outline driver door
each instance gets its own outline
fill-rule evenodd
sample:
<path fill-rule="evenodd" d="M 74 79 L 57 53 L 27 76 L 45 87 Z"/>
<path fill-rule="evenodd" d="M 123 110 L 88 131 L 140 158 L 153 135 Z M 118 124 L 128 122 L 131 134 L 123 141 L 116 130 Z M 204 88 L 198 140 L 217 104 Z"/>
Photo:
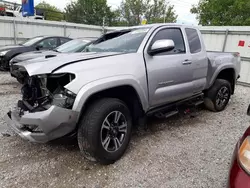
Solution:
<path fill-rule="evenodd" d="M 192 84 L 193 76 L 193 69 L 192 64 L 191 57 L 190 53 L 187 53 L 183 31 L 179 28 L 164 27 L 166 28 L 160 28 L 156 30 L 154 34 L 151 38 L 151 40 L 148 44 L 144 53 L 148 74 L 149 100 L 150 106 L 155 107 L 159 106 L 180 100 L 193 95 L 193 82 Z M 155 54 L 157 55 L 152 56 L 147 53 L 147 49 L 150 49 L 154 42 L 163 39 L 168 39 L 173 40 L 175 44 L 175 48 L 171 51 Z"/>

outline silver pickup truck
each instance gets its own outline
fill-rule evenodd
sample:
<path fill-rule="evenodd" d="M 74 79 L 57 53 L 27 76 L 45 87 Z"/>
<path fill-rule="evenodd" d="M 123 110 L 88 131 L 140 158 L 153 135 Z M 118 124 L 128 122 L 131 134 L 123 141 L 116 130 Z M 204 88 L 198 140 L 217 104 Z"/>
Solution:
<path fill-rule="evenodd" d="M 169 117 L 178 113 L 183 108 L 180 106 L 196 106 L 203 103 L 210 110 L 216 112 L 224 110 L 228 103 L 232 94 L 234 94 L 235 86 L 240 70 L 240 58 L 238 53 L 229 53 L 207 52 L 206 51 L 200 32 L 196 27 L 173 24 L 158 24 L 127 28 L 122 35 L 99 44 L 90 46 L 86 49 L 86 53 L 61 55 L 54 58 L 33 62 L 25 62 L 18 64 L 28 72 L 29 79 L 22 89 L 23 96 L 15 109 L 6 115 L 6 121 L 21 137 L 30 141 L 44 143 L 76 132 L 80 150 L 86 158 L 95 161 L 105 164 L 113 163 L 123 155 L 129 143 L 132 128 L 144 121 L 146 116 Z"/>

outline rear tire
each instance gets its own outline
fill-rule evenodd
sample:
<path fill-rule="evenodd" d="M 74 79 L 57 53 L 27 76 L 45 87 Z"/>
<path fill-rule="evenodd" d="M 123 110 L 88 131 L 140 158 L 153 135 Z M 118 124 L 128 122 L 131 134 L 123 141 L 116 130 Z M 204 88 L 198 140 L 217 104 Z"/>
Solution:
<path fill-rule="evenodd" d="M 204 101 L 206 108 L 212 111 L 217 112 L 223 111 L 226 107 L 227 106 L 231 96 L 232 91 L 230 83 L 226 80 L 221 79 L 217 79 L 214 84 L 205 94 L 205 99 Z"/>
<path fill-rule="evenodd" d="M 97 161 L 101 163 L 106 165 L 111 164 L 120 159 L 126 150 L 129 144 L 131 136 L 132 123 L 132 119 L 128 108 L 125 103 L 124 103 L 118 99 L 109 98 L 105 98 L 97 101 L 90 105 L 86 112 L 83 116 L 79 124 L 78 133 L 77 133 L 79 148 L 84 157 L 92 161 Z"/>

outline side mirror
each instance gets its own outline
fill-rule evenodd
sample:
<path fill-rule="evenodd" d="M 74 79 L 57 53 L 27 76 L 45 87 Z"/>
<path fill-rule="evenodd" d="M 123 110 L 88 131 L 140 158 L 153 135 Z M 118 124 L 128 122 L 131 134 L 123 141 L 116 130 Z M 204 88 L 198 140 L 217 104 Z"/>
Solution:
<path fill-rule="evenodd" d="M 247 115 L 250 116 L 250 106 L 249 104 L 247 111 Z"/>
<path fill-rule="evenodd" d="M 174 41 L 172 40 L 167 40 L 169 39 L 165 40 L 165 39 L 163 40 L 159 40 L 155 41 L 151 47 L 151 49 L 147 52 L 151 55 L 154 55 L 159 53 L 166 52 L 173 50 L 175 47 Z"/>
<path fill-rule="evenodd" d="M 37 45 L 36 47 L 36 51 L 37 49 L 38 51 L 42 49 L 44 47 L 41 45 Z"/>

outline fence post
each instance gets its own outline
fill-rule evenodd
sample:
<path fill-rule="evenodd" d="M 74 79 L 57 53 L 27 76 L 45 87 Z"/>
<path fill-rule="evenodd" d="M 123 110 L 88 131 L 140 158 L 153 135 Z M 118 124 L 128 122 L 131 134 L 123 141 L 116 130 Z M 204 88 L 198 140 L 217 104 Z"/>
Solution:
<path fill-rule="evenodd" d="M 227 43 L 227 39 L 229 34 L 229 30 L 227 28 L 225 35 L 225 37 L 223 45 L 222 52 L 225 52 L 226 45 Z"/>
<path fill-rule="evenodd" d="M 66 24 L 64 24 L 64 37 L 68 37 L 65 35 L 67 34 L 66 31 Z"/>
<path fill-rule="evenodd" d="M 16 29 L 16 21 L 14 17 L 13 22 L 13 27 L 14 41 L 15 46 L 17 43 Z"/>

